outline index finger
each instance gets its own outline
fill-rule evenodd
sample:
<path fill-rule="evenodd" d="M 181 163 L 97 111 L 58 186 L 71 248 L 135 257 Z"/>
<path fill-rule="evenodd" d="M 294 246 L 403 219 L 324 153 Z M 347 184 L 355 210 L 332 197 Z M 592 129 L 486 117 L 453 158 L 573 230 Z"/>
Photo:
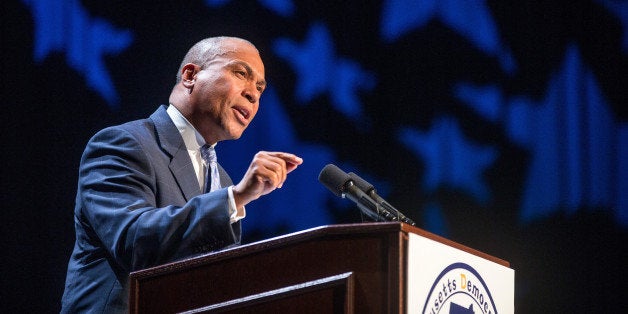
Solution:
<path fill-rule="evenodd" d="M 286 162 L 286 166 L 287 170 L 288 173 L 295 169 L 299 165 L 303 164 L 303 160 L 302 158 L 290 153 L 280 152 L 268 152 L 268 154 L 274 157 L 280 158 L 284 160 Z"/>

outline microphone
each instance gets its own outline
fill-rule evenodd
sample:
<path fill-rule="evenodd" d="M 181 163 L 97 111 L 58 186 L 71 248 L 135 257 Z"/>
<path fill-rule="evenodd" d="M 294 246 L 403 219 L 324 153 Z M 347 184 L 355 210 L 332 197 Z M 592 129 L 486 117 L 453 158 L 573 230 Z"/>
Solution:
<path fill-rule="evenodd" d="M 335 195 L 344 198 L 345 196 L 356 203 L 362 212 L 376 221 L 390 221 L 396 218 L 393 215 L 381 206 L 355 185 L 351 177 L 346 173 L 333 164 L 327 164 L 322 170 L 319 175 L 319 181 Z"/>
<path fill-rule="evenodd" d="M 416 223 L 404 215 L 400 211 L 395 208 L 384 199 L 378 195 L 374 186 L 356 174 L 352 172 L 349 173 L 350 178 L 358 188 L 368 195 L 372 199 L 382 207 L 395 216 L 396 220 L 398 220 L 413 226 L 417 225 Z"/>

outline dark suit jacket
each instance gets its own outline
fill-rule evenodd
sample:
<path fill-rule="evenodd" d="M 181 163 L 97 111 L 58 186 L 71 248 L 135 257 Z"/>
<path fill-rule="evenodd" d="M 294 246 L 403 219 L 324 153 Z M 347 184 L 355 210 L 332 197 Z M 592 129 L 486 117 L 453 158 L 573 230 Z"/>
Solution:
<path fill-rule="evenodd" d="M 162 105 L 149 119 L 138 120 L 121 125 L 107 128 L 97 133 L 88 143 L 81 160 L 74 218 L 76 231 L 76 242 L 69 263 L 62 303 L 62 312 L 75 313 L 79 312 L 108 313 L 128 311 L 128 274 L 133 271 L 161 264 L 197 254 L 219 249 L 239 243 L 241 234 L 240 223 L 230 223 L 227 187 L 202 195 L 192 163 L 181 136 Z M 222 186 L 232 185 L 231 179 L 220 166 Z"/>

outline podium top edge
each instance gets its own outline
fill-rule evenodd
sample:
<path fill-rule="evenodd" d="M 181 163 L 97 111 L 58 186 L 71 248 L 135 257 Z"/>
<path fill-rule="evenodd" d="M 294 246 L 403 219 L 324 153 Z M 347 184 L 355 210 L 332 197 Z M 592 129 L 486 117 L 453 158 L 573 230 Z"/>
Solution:
<path fill-rule="evenodd" d="M 373 222 L 371 223 L 337 224 L 319 226 L 258 241 L 228 248 L 221 250 L 197 255 L 160 265 L 136 271 L 130 273 L 130 280 L 139 279 L 172 272 L 184 268 L 200 266 L 210 263 L 219 259 L 228 258 L 238 255 L 247 254 L 253 254 L 269 248 L 278 247 L 317 238 L 339 235 L 338 236 L 350 234 L 356 235 L 363 234 L 375 234 L 414 233 L 427 238 L 478 256 L 509 268 L 511 263 L 487 254 L 411 225 L 398 222 Z"/>

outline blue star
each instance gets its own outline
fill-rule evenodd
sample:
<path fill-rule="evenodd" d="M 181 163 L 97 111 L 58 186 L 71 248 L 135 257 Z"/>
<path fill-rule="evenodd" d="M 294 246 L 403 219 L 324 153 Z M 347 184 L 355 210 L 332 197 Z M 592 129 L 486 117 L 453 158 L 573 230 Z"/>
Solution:
<path fill-rule="evenodd" d="M 399 131 L 399 139 L 418 156 L 426 162 L 426 174 L 423 181 L 424 187 L 429 191 L 433 191 L 441 186 L 460 188 L 474 196 L 478 200 L 484 202 L 489 199 L 490 193 L 482 177 L 482 173 L 496 158 L 496 152 L 494 148 L 475 145 L 465 139 L 456 121 L 451 118 L 442 118 L 437 121 L 429 132 L 424 133 L 409 128 Z"/>
<path fill-rule="evenodd" d="M 260 3 L 266 8 L 272 11 L 281 16 L 285 17 L 292 16 L 295 10 L 295 6 L 291 0 L 259 0 Z M 206 5 L 212 7 L 218 7 L 224 5 L 231 0 L 205 0 Z"/>
<path fill-rule="evenodd" d="M 516 61 L 509 51 L 500 41 L 496 23 L 493 20 L 489 9 L 484 1 L 438 0 L 417 1 L 413 0 L 389 0 L 384 2 L 383 7 L 381 31 L 383 37 L 389 41 L 393 41 L 413 29 L 423 27 L 433 18 L 439 18 L 442 23 L 450 27 L 466 38 L 479 49 L 486 53 L 497 57 L 506 72 L 512 74 L 516 69 Z"/>
<path fill-rule="evenodd" d="M 372 74 L 362 69 L 359 64 L 347 59 L 335 56 L 333 40 L 326 27 L 319 23 L 312 26 L 304 42 L 300 44 L 288 39 L 283 38 L 277 39 L 274 45 L 274 52 L 288 61 L 299 76 L 296 88 L 296 98 L 302 102 L 309 102 L 317 96 L 328 92 L 334 107 L 348 118 L 357 121 L 363 119 L 363 112 L 358 95 L 358 90 L 372 90 L 375 86 L 375 79 Z"/>
<path fill-rule="evenodd" d="M 98 92 L 108 103 L 112 109 L 117 109 L 118 103 L 118 97 L 114 86 L 106 68 L 103 58 L 105 54 L 116 54 L 127 48 L 132 40 L 132 34 L 128 31 L 118 31 L 110 24 L 102 19 L 90 18 L 86 10 L 75 0 L 71 0 L 68 4 L 60 5 L 56 1 L 36 0 L 29 1 L 23 0 L 25 4 L 29 5 L 35 21 L 35 41 L 34 58 L 36 62 L 41 62 L 51 53 L 57 51 L 65 51 L 68 65 L 85 76 L 87 80 L 87 84 Z"/>
<path fill-rule="evenodd" d="M 466 103 L 470 107 L 472 108 L 484 118 L 492 122 L 498 122 L 503 112 L 503 97 L 502 92 L 498 86 L 494 85 L 480 86 L 476 86 L 470 83 L 461 82 L 454 87 L 454 93 L 456 97 Z"/>

